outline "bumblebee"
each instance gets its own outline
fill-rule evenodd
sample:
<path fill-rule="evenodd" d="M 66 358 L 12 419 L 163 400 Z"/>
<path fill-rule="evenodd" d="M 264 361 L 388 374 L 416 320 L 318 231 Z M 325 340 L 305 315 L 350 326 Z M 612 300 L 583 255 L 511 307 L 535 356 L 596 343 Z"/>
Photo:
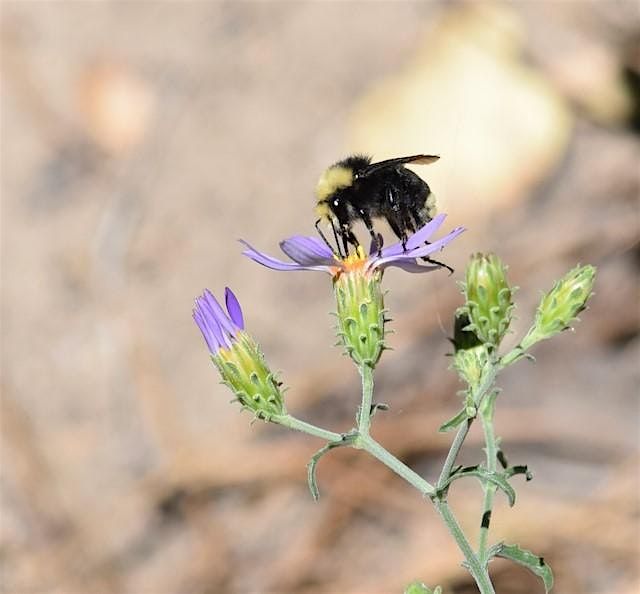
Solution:
<path fill-rule="evenodd" d="M 330 245 L 318 226 L 322 220 L 327 220 L 332 228 L 340 257 L 340 242 L 347 256 L 350 244 L 356 248 L 360 245 L 352 230 L 352 225 L 360 219 L 369 231 L 374 245 L 378 252 L 382 249 L 382 237 L 373 227 L 373 218 L 384 218 L 394 233 L 405 245 L 409 235 L 433 219 L 436 213 L 435 198 L 426 182 L 412 171 L 406 168 L 405 164 L 428 164 L 437 161 L 439 156 L 419 155 L 389 159 L 372 164 L 372 158 L 364 155 L 352 155 L 330 166 L 321 176 L 316 187 L 316 214 L 320 217 L 316 222 L 316 228 L 326 243 Z"/>

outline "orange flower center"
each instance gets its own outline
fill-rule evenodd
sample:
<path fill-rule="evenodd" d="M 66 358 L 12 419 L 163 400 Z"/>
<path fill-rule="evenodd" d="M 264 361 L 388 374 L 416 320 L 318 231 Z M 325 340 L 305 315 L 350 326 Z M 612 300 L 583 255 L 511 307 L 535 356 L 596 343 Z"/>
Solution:
<path fill-rule="evenodd" d="M 332 267 L 331 272 L 334 278 L 345 272 L 352 272 L 362 270 L 368 258 L 362 246 L 360 244 L 354 253 L 342 259 L 335 257 L 339 264 L 338 266 Z"/>

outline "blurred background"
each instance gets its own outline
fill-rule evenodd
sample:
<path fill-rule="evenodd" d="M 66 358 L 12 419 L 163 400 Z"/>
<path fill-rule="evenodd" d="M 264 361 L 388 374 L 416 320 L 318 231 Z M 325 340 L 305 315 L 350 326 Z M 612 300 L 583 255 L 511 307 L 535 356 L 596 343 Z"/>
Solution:
<path fill-rule="evenodd" d="M 541 292 L 578 261 L 599 267 L 595 296 L 577 329 L 536 347 L 537 364 L 523 362 L 503 373 L 496 426 L 511 463 L 528 463 L 536 478 L 518 485 L 519 501 L 513 510 L 499 496 L 492 521 L 492 539 L 515 542 L 544 556 L 556 573 L 556 594 L 638 593 L 639 513 L 638 303 L 640 155 L 640 14 L 635 1 L 465 3 L 459 2 L 4 2 L 2 8 L 2 357 L 0 525 L 1 590 L 6 593 L 109 594 L 235 593 L 252 594 L 396 594 L 417 577 L 452 594 L 475 593 L 454 543 L 428 503 L 388 470 L 357 451 L 336 450 L 319 464 L 320 503 L 314 504 L 307 490 L 305 465 L 320 440 L 256 422 L 229 402 L 191 317 L 192 299 L 208 286 L 218 295 L 231 285 L 244 306 L 247 324 L 290 389 L 286 404 L 294 415 L 339 432 L 352 427 L 359 396 L 357 372 L 333 345 L 330 286 L 325 275 L 269 272 L 240 256 L 239 237 L 276 256 L 280 239 L 296 233 L 313 234 L 313 188 L 322 169 L 353 150 L 383 158 L 421 152 L 440 154 L 439 163 L 416 170 L 428 180 L 448 218 L 444 226 L 469 228 L 441 257 L 457 270 L 416 277 L 392 270 L 385 277 L 395 334 L 377 372 L 376 399 L 392 406 L 374 419 L 373 435 L 415 469 L 433 480 L 452 439 L 435 431 L 458 407 L 458 381 L 448 369 L 453 311 L 462 302 L 457 285 L 470 253 L 494 250 L 508 263 L 511 282 L 520 286 L 513 346 L 528 326 Z M 449 499 L 472 538 L 479 524 L 481 491 L 474 481 L 459 481 Z M 542 586 L 523 569 L 497 562 L 491 566 L 499 594 L 542 593 Z M 461 461 L 472 464 L 482 456 L 480 432 L 474 427 Z"/>

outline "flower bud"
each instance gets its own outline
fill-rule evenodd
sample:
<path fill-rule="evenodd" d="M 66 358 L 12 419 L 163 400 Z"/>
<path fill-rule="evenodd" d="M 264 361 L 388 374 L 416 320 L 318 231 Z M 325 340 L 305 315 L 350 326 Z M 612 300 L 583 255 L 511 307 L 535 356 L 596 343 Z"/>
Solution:
<path fill-rule="evenodd" d="M 463 312 L 457 312 L 455 317 L 454 332 L 454 338 L 451 340 L 454 345 L 455 349 L 454 357 L 452 366 L 458 373 L 463 380 L 471 387 L 479 385 L 481 380 L 483 371 L 489 360 L 489 354 L 486 346 L 477 337 L 474 332 L 467 330 L 470 323 L 467 314 Z"/>
<path fill-rule="evenodd" d="M 591 295 L 596 271 L 595 267 L 589 265 L 585 266 L 578 266 L 570 271 L 547 293 L 543 296 L 538 307 L 534 325 L 523 341 L 523 346 L 527 346 L 541 340 L 546 339 L 564 330 L 568 329 L 579 313 L 585 309 L 587 301 Z"/>
<path fill-rule="evenodd" d="M 194 319 L 201 331 L 209 350 L 211 358 L 222 376 L 222 382 L 230 388 L 244 408 L 251 410 L 257 418 L 269 421 L 272 417 L 286 414 L 281 387 L 281 383 L 269 369 L 258 344 L 244 329 L 244 321 L 240 304 L 231 290 L 227 288 L 225 292 L 226 312 L 210 292 L 206 290 L 202 296 L 197 298 L 193 314 Z"/>
<path fill-rule="evenodd" d="M 495 254 L 475 254 L 467 267 L 466 276 L 466 281 L 463 286 L 463 290 L 466 297 L 466 304 L 459 310 L 459 314 L 466 314 L 470 322 L 466 329 L 473 331 L 482 342 L 494 348 L 498 346 L 509 328 L 514 306 L 512 300 L 512 290 L 507 281 L 505 268 L 501 260 Z"/>
<path fill-rule="evenodd" d="M 349 257 L 353 262 L 345 262 L 346 266 L 334 279 L 334 288 L 337 306 L 338 335 L 347 353 L 357 365 L 367 365 L 374 368 L 384 349 L 384 335 L 385 314 L 381 282 L 382 273 L 376 270 L 370 271 L 365 269 L 366 256 L 360 247 L 358 253 Z"/>
<path fill-rule="evenodd" d="M 489 362 L 489 355 L 487 345 L 481 345 L 472 348 L 460 350 L 455 353 L 454 358 L 453 367 L 464 381 L 471 387 L 480 385 L 483 374 Z"/>

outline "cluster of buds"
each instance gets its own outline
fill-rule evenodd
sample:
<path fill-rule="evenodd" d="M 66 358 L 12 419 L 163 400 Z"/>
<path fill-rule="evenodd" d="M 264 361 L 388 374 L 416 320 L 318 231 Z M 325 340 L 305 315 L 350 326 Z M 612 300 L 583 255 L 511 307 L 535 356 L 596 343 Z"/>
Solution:
<path fill-rule="evenodd" d="M 455 350 L 453 366 L 468 386 L 478 386 L 497 355 L 496 351 L 509 328 L 512 318 L 514 306 L 512 299 L 515 290 L 507 282 L 505 266 L 495 254 L 474 254 L 467 268 L 466 279 L 462 285 L 466 302 L 456 313 L 454 344 Z M 556 283 L 554 287 L 542 297 L 536 312 L 535 322 L 517 348 L 503 359 L 503 363 L 516 361 L 532 345 L 571 327 L 578 314 L 585 309 L 587 301 L 592 293 L 595 271 L 594 266 L 577 266 Z"/>
<path fill-rule="evenodd" d="M 480 385 L 492 364 L 492 357 L 508 330 L 511 322 L 514 305 L 512 299 L 513 291 L 506 278 L 506 269 L 500 259 L 493 254 L 474 254 L 467 268 L 465 281 L 462 285 L 463 293 L 466 297 L 465 304 L 456 311 L 453 342 L 455 349 L 454 358 L 452 366 L 472 390 Z"/>

